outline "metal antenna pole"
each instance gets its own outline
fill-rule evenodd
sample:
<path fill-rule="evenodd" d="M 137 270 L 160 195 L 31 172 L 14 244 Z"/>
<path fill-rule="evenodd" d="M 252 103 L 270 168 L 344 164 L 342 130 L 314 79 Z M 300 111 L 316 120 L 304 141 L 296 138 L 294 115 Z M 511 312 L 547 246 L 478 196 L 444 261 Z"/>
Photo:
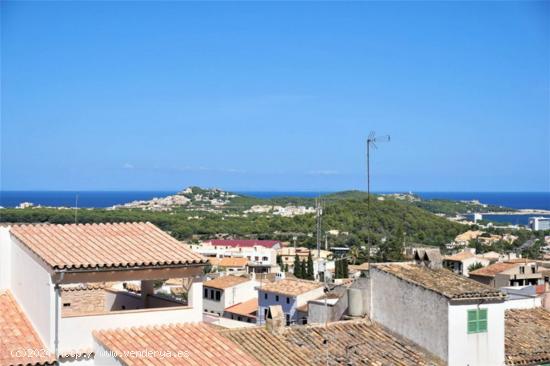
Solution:
<path fill-rule="evenodd" d="M 370 132 L 367 141 L 367 252 L 367 261 L 369 270 L 367 272 L 370 277 L 371 246 L 371 237 L 370 233 L 371 229 L 370 224 L 371 220 L 370 219 L 371 214 L 370 203 L 371 199 L 370 188 L 370 150 L 371 146 L 376 149 L 377 147 L 376 142 L 390 142 L 390 137 L 389 135 L 378 137 L 376 137 L 374 132 Z"/>
<path fill-rule="evenodd" d="M 75 224 L 77 224 L 77 219 L 78 203 L 78 194 L 76 194 L 75 199 Z"/>

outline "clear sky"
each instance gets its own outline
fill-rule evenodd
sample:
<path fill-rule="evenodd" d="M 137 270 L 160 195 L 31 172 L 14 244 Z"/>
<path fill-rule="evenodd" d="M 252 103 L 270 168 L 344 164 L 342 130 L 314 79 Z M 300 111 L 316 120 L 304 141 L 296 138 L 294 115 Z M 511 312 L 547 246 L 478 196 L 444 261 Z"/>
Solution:
<path fill-rule="evenodd" d="M 373 158 L 373 190 L 454 191 L 550 191 L 550 2 L 238 2 L 2 2 L 2 68 L 1 183 L 4 190 L 176 190 L 191 184 L 235 190 L 327 191 L 365 187 L 365 141 L 369 131 L 391 135 L 391 143 L 380 145 Z"/>

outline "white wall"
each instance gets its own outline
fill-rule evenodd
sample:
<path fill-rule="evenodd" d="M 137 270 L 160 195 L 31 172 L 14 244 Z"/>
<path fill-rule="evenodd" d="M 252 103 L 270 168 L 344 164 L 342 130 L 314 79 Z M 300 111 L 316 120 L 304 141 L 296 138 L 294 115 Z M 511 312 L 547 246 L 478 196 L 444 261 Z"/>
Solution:
<path fill-rule="evenodd" d="M 217 301 L 209 299 L 203 299 L 204 309 L 208 312 L 213 311 L 221 316 L 224 314 L 224 310 L 228 307 L 257 297 L 257 292 L 256 288 L 260 283 L 254 280 L 251 280 L 232 287 L 229 287 L 222 290 L 213 288 L 215 292 L 220 290 L 221 294 L 220 301 Z"/>
<path fill-rule="evenodd" d="M 93 347 L 92 331 L 104 329 L 123 328 L 141 326 L 158 325 L 176 323 L 187 323 L 200 322 L 202 319 L 202 313 L 197 314 L 196 309 L 185 307 L 175 307 L 171 308 L 154 309 L 123 311 L 96 315 L 67 317 L 60 319 L 60 352 L 78 349 L 89 348 Z"/>
<path fill-rule="evenodd" d="M 542 297 L 535 297 L 531 298 L 527 298 L 510 300 L 505 301 L 504 304 L 505 310 L 512 309 L 530 309 L 543 306 L 542 305 Z"/>
<path fill-rule="evenodd" d="M 124 364 L 117 359 L 118 358 L 113 357 L 109 350 L 108 350 L 102 345 L 94 339 L 93 342 L 93 349 L 95 354 L 94 361 L 94 366 L 120 366 Z"/>
<path fill-rule="evenodd" d="M 11 252 L 12 244 L 9 231 L 9 227 L 0 227 L 0 290 L 7 289 L 11 288 Z"/>
<path fill-rule="evenodd" d="M 396 333 L 411 340 L 443 360 L 447 360 L 448 334 L 447 329 L 448 301 L 445 297 L 419 286 L 413 285 L 394 276 L 373 268 L 371 272 L 371 299 L 369 309 L 371 319 L 381 324 Z"/>
<path fill-rule="evenodd" d="M 12 267 L 10 288 L 16 299 L 40 336 L 46 347 L 52 350 L 54 349 L 55 305 L 55 293 L 50 273 L 37 262 L 32 256 L 31 252 L 24 247 L 16 238 L 11 237 L 11 259 Z"/>
<path fill-rule="evenodd" d="M 477 309 L 478 305 L 449 305 L 448 312 L 448 327 L 449 331 L 448 342 L 448 366 L 503 366 L 505 361 L 504 354 L 504 303 L 496 304 L 484 304 L 479 306 L 480 309 L 487 309 L 488 322 L 487 333 L 475 333 L 469 334 L 467 330 L 467 311 Z"/>
<path fill-rule="evenodd" d="M 296 299 L 296 306 L 299 307 L 306 304 L 309 300 L 317 299 L 318 298 L 324 295 L 324 289 L 323 287 L 319 287 L 319 288 L 313 290 L 297 296 Z"/>

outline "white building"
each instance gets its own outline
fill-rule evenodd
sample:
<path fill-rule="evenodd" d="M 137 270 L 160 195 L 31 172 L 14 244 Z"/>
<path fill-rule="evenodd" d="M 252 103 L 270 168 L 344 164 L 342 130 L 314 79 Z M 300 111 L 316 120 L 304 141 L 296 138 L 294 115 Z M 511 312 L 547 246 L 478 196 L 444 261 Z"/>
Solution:
<path fill-rule="evenodd" d="M 123 223 L 119 224 L 37 225 L 16 225 L 0 229 L 0 291 L 11 296 L 28 319 L 44 348 L 59 358 L 61 363 L 75 361 L 74 357 L 62 356 L 76 353 L 79 364 L 91 363 L 93 344 L 92 331 L 111 328 L 168 324 L 176 322 L 198 322 L 202 320 L 202 282 L 194 282 L 202 273 L 207 259 L 188 250 L 176 240 L 150 223 Z M 187 298 L 185 302 L 168 299 L 155 294 L 153 282 L 168 278 L 188 278 Z M 126 291 L 121 284 L 130 281 L 140 281 L 139 292 Z M 2 345 L 10 344 L 0 339 Z"/>
<path fill-rule="evenodd" d="M 529 226 L 530 226 L 532 230 L 536 231 L 541 230 L 550 230 L 550 218 L 546 217 L 530 217 L 529 220 Z"/>
<path fill-rule="evenodd" d="M 243 258 L 248 261 L 247 265 L 250 272 L 261 273 L 279 272 L 279 267 L 276 262 L 277 255 L 277 251 L 281 246 L 280 241 L 268 240 L 211 240 L 198 244 L 190 244 L 189 246 L 192 251 L 207 257 L 220 259 L 227 258 Z"/>
<path fill-rule="evenodd" d="M 488 266 L 491 263 L 489 259 L 480 256 L 476 256 L 475 254 L 468 250 L 463 251 L 458 253 L 450 256 L 443 256 L 443 266 L 453 271 L 454 273 L 468 277 L 469 275 L 469 267 L 478 263 L 484 267 Z"/>
<path fill-rule="evenodd" d="M 264 324 L 269 307 L 273 305 L 281 305 L 287 325 L 303 323 L 304 319 L 299 319 L 299 307 L 306 305 L 308 301 L 320 298 L 324 293 L 324 288 L 323 284 L 318 282 L 298 279 L 282 279 L 269 283 L 263 284 L 258 289 L 258 301 L 259 307 L 257 315 L 257 320 L 258 324 Z"/>
<path fill-rule="evenodd" d="M 257 297 L 256 287 L 260 284 L 256 281 L 243 276 L 233 276 L 229 275 L 219 277 L 215 279 L 207 281 L 203 283 L 203 307 L 205 312 L 216 314 L 219 316 L 223 316 L 225 309 L 239 303 L 241 303 Z"/>
<path fill-rule="evenodd" d="M 381 324 L 390 330 L 409 339 L 437 356 L 451 366 L 500 366 L 505 363 L 504 350 L 504 294 L 497 290 L 455 274 L 445 269 L 432 269 L 409 263 L 373 264 L 370 273 L 371 277 L 368 283 L 366 309 L 370 319 Z"/>

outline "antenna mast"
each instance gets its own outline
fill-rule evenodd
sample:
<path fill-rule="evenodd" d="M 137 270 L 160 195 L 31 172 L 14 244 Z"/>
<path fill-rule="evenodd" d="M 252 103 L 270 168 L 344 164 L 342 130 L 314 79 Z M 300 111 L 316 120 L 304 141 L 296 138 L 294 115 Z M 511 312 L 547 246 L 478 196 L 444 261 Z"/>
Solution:
<path fill-rule="evenodd" d="M 76 194 L 75 199 L 75 224 L 77 224 L 77 219 L 78 203 L 78 194 Z"/>
<path fill-rule="evenodd" d="M 367 273 L 370 275 L 371 240 L 370 235 L 370 218 L 371 214 L 370 205 L 371 198 L 370 189 L 370 151 L 371 147 L 377 149 L 376 143 L 381 142 L 390 142 L 390 136 L 388 135 L 377 137 L 376 136 L 374 131 L 371 131 L 367 139 L 367 251 L 368 267 L 369 269 Z"/>

